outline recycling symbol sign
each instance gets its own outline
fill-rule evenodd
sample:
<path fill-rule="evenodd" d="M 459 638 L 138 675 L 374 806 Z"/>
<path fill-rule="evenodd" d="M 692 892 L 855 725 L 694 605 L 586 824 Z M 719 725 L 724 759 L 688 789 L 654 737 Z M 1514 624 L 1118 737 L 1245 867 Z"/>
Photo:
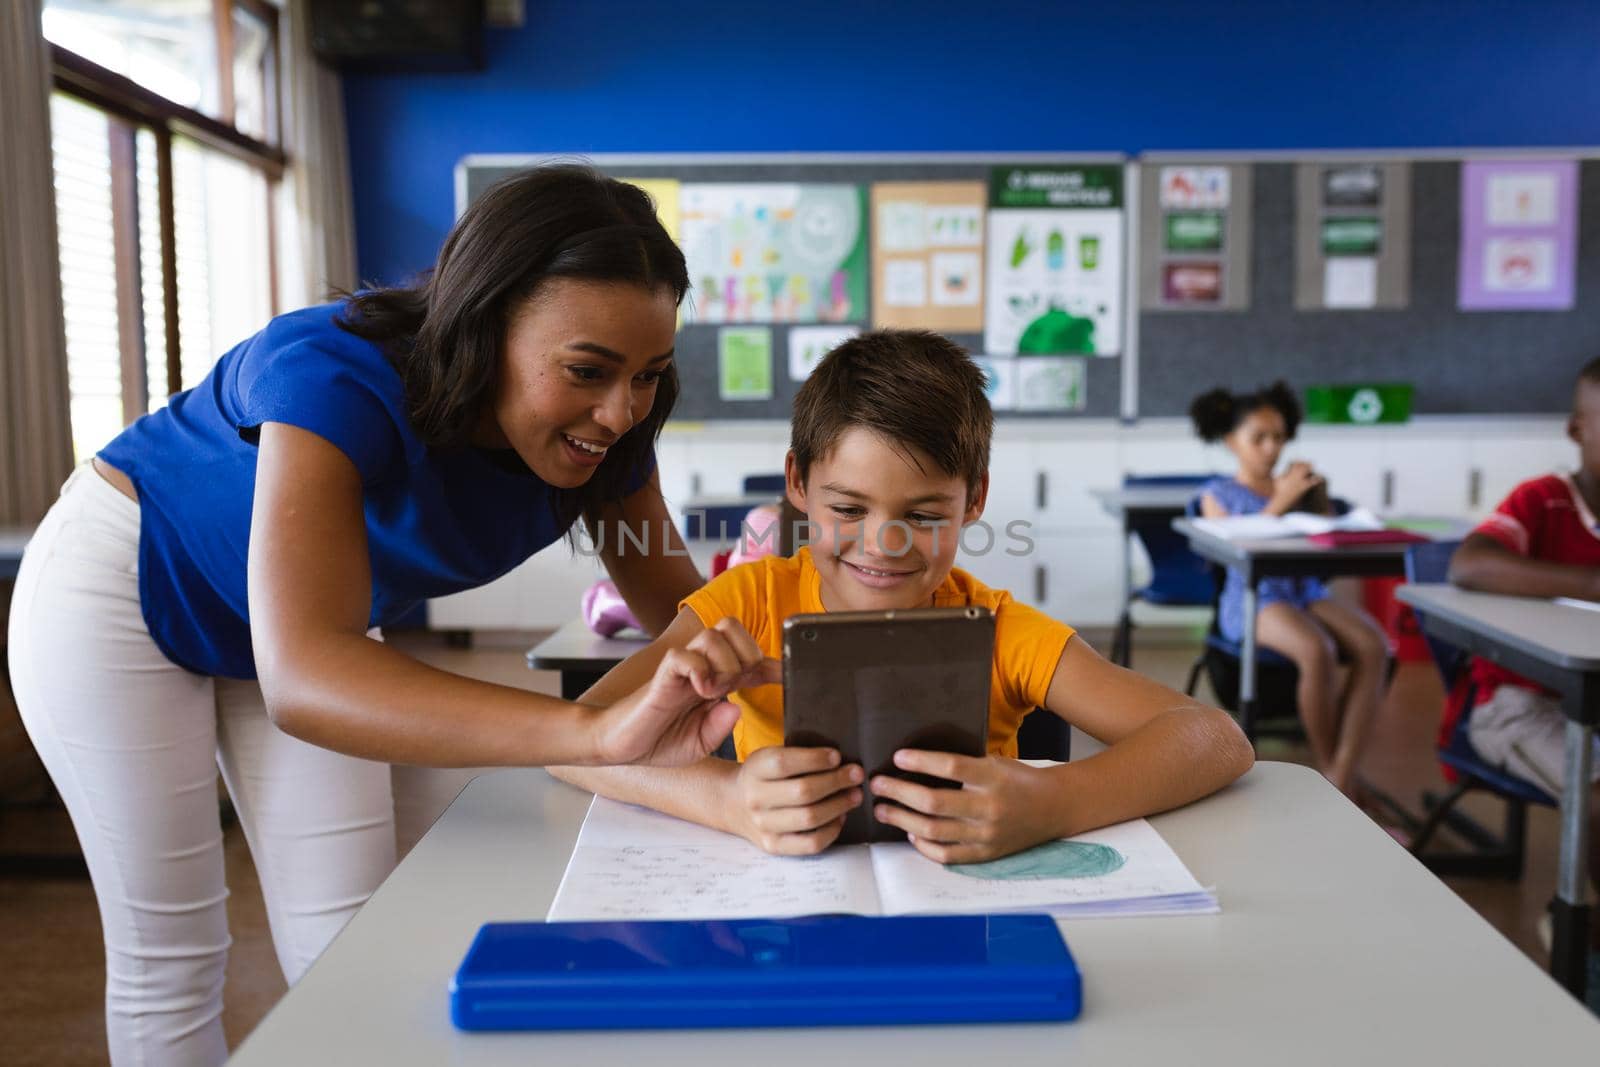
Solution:
<path fill-rule="evenodd" d="M 1383 412 L 1383 403 L 1377 391 L 1371 388 L 1363 388 L 1356 391 L 1351 398 L 1347 410 L 1352 421 L 1359 424 L 1377 423 Z"/>

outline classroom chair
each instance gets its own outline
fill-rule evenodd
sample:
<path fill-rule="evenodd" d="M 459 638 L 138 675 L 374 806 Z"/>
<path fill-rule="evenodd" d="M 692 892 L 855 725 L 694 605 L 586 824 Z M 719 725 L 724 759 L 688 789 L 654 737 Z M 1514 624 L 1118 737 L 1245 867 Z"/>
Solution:
<path fill-rule="evenodd" d="M 1424 631 L 1423 635 L 1448 695 L 1464 688 L 1462 712 L 1449 735 L 1440 737 L 1437 754 L 1454 786 L 1443 797 L 1426 790 L 1423 795 L 1425 817 L 1414 824 L 1411 852 L 1438 874 L 1478 875 L 1517 879 L 1524 867 L 1527 804 L 1557 807 L 1559 801 L 1535 784 L 1484 761 L 1471 744 L 1469 726 L 1475 697 L 1467 673 L 1472 657 L 1464 650 Z M 1406 579 L 1413 583 L 1446 583 L 1450 561 L 1460 541 L 1418 544 L 1407 547 L 1405 555 Z M 1455 807 L 1462 797 L 1475 790 L 1489 792 L 1506 802 L 1504 829 L 1499 837 Z M 1473 847 L 1469 852 L 1425 852 L 1440 826 L 1448 826 Z"/>
<path fill-rule="evenodd" d="M 1128 601 L 1123 605 L 1113 638 L 1110 659 L 1123 667 L 1131 666 L 1132 604 L 1137 601 L 1168 607 L 1203 607 L 1212 601 L 1212 580 L 1205 562 L 1188 548 L 1187 539 L 1171 528 L 1171 521 L 1177 514 L 1158 511 L 1129 513 L 1125 523 L 1126 532 L 1137 538 L 1150 560 L 1151 577 L 1145 586 L 1130 591 Z M 1174 474 L 1170 475 L 1124 475 L 1123 488 L 1198 488 L 1215 475 L 1209 474 Z"/>
<path fill-rule="evenodd" d="M 742 481 L 742 492 L 746 495 L 752 495 L 760 493 L 772 493 L 779 496 L 785 492 L 785 476 L 782 472 L 775 474 L 745 475 Z"/>

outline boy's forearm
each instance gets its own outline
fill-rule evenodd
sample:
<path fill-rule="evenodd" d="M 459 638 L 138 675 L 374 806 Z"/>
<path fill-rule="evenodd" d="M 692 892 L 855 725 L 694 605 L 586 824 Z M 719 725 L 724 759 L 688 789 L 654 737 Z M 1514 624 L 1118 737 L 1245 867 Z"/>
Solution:
<path fill-rule="evenodd" d="M 549 767 L 549 772 L 560 780 L 610 799 L 643 806 L 715 829 L 738 834 L 728 815 L 735 810 L 730 798 L 733 781 L 740 765 L 728 760 L 709 758 L 689 767 L 669 768 L 622 766 L 601 767 L 581 766 Z"/>
<path fill-rule="evenodd" d="M 1452 583 L 1469 590 L 1532 597 L 1572 597 L 1586 599 L 1600 599 L 1600 569 L 1526 558 L 1509 551 L 1494 543 L 1485 545 L 1473 538 L 1459 548 L 1451 562 L 1449 577 Z"/>
<path fill-rule="evenodd" d="M 1195 705 L 1162 713 L 1114 745 L 1089 758 L 1048 769 L 1051 782 L 1052 837 L 1066 837 L 1175 808 L 1211 794 L 1247 772 L 1254 760 L 1253 750 L 1231 718 L 1217 708 Z"/>

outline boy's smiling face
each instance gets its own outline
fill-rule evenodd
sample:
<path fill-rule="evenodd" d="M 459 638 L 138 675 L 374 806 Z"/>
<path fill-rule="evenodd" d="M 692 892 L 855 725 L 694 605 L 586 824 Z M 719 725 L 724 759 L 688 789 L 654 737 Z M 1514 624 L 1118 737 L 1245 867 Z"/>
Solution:
<path fill-rule="evenodd" d="M 811 556 L 820 574 L 823 605 L 829 611 L 904 609 L 931 606 L 933 593 L 954 567 L 961 528 L 981 515 L 988 485 L 987 473 L 973 494 L 963 477 L 943 472 L 919 449 L 896 444 L 858 425 L 845 431 L 828 454 L 815 460 L 803 483 L 792 453 L 785 462 L 788 500 L 811 521 Z"/>

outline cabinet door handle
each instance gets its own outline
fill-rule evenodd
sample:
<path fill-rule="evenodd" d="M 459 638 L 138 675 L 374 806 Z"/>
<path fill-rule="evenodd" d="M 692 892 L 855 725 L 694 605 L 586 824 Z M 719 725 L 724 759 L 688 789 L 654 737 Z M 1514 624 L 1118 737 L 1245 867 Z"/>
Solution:
<path fill-rule="evenodd" d="M 1395 474 L 1392 469 L 1383 471 L 1382 492 L 1383 509 L 1387 511 L 1393 507 Z"/>
<path fill-rule="evenodd" d="M 1046 471 L 1038 471 L 1036 477 L 1036 506 L 1041 512 L 1047 507 L 1048 491 L 1048 476 Z"/>
<path fill-rule="evenodd" d="M 694 497 L 700 496 L 702 492 L 702 478 L 700 472 L 695 471 L 690 474 L 690 495 Z"/>
<path fill-rule="evenodd" d="M 1474 467 L 1469 472 L 1469 489 L 1468 493 L 1469 503 L 1469 508 L 1475 509 L 1479 507 L 1481 502 L 1483 473 L 1481 468 Z"/>
<path fill-rule="evenodd" d="M 1047 599 L 1047 574 L 1045 565 L 1036 565 L 1034 574 L 1035 582 L 1035 600 L 1038 605 L 1043 605 Z"/>

